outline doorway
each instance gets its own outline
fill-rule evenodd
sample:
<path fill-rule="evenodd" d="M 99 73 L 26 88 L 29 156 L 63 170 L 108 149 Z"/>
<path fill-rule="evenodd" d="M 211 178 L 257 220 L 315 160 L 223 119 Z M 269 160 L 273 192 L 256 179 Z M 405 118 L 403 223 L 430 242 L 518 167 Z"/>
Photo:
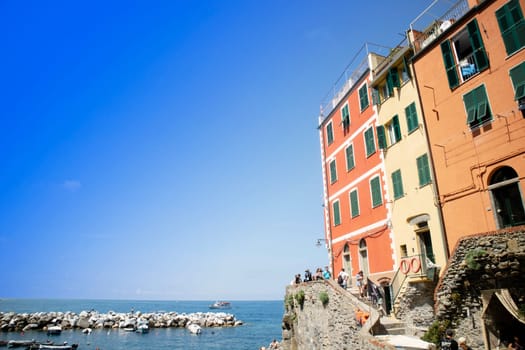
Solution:
<path fill-rule="evenodd" d="M 521 193 L 518 174 L 511 167 L 505 166 L 496 171 L 491 177 L 488 188 L 490 190 L 493 208 L 497 226 L 499 228 L 503 228 L 521 225 L 525 224 L 525 212 L 523 200 Z"/>

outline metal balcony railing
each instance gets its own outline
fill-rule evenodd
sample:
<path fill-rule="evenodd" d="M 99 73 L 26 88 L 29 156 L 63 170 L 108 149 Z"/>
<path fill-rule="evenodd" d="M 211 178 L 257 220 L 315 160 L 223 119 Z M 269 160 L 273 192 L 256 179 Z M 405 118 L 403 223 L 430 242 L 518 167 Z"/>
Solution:
<path fill-rule="evenodd" d="M 448 28 L 456 21 L 465 15 L 469 9 L 469 5 L 467 0 L 452 1 L 448 0 L 434 0 L 431 5 L 420 14 L 415 20 L 411 22 L 410 27 L 409 36 L 415 53 L 417 53 L 434 41 L 438 36 Z"/>

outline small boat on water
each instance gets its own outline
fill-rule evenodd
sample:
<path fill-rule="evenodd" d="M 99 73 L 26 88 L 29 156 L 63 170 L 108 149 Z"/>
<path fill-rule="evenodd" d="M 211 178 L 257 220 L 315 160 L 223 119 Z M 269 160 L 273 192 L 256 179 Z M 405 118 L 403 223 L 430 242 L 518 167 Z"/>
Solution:
<path fill-rule="evenodd" d="M 142 334 L 149 333 L 149 327 L 147 323 L 142 323 L 140 324 L 139 324 L 136 330 L 136 333 L 140 333 Z"/>
<path fill-rule="evenodd" d="M 14 348 L 23 347 L 27 348 L 32 346 L 35 344 L 37 344 L 35 340 L 11 340 L 7 342 L 7 348 Z"/>
<path fill-rule="evenodd" d="M 62 330 L 61 326 L 49 326 L 47 329 L 47 335 L 60 335 L 62 331 Z"/>
<path fill-rule="evenodd" d="M 209 306 L 210 309 L 230 309 L 231 307 L 231 303 L 226 301 L 218 301 Z"/>
<path fill-rule="evenodd" d="M 195 324 L 191 323 L 193 324 L 189 324 L 185 327 L 193 334 L 197 334 L 196 335 L 201 333 L 202 332 L 202 328 L 197 324 Z"/>
<path fill-rule="evenodd" d="M 36 349 L 41 349 L 68 350 L 74 350 L 78 348 L 78 344 L 74 344 L 68 345 L 69 344 L 60 345 L 56 345 L 40 344 L 38 348 Z"/>

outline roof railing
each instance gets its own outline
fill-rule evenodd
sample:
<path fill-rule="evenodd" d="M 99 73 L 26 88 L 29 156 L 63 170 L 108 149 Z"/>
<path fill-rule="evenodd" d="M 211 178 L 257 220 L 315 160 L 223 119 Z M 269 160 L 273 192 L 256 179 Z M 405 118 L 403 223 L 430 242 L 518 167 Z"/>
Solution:
<path fill-rule="evenodd" d="M 417 16 L 415 20 L 411 22 L 409 32 L 409 39 L 412 44 L 415 53 L 417 53 L 434 41 L 437 37 L 468 12 L 469 8 L 468 0 L 450 1 L 452 0 L 434 0 L 421 14 Z"/>

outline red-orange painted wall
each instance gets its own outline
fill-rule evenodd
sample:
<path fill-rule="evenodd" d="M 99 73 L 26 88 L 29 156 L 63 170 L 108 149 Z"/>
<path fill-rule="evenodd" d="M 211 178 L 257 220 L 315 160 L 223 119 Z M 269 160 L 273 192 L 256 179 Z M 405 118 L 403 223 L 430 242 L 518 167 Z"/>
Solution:
<path fill-rule="evenodd" d="M 327 197 L 331 197 L 339 192 L 338 198 L 340 203 L 341 225 L 333 226 L 332 204 L 334 200 L 329 201 L 328 209 L 330 217 L 330 235 L 333 242 L 332 251 L 334 275 L 342 269 L 342 256 L 345 243 L 349 244 L 352 260 L 352 275 L 360 270 L 358 244 L 360 239 L 365 238 L 368 250 L 368 264 L 370 274 L 392 271 L 393 264 L 390 233 L 386 224 L 370 229 L 365 229 L 386 220 L 388 214 L 384 197 L 386 189 L 383 180 L 382 161 L 376 139 L 376 152 L 367 158 L 366 153 L 363 126 L 373 118 L 372 126 L 376 138 L 375 125 L 375 114 L 371 98 L 369 107 L 360 112 L 358 88 L 362 86 L 363 81 L 356 83 L 354 87 L 347 95 L 321 124 L 320 129 L 324 149 L 323 156 L 323 169 L 326 182 L 325 187 Z M 383 204 L 372 209 L 370 187 L 369 182 L 371 178 L 379 175 L 383 197 Z M 357 188 L 358 192 L 360 215 L 351 219 L 349 191 Z M 353 145 L 355 166 L 351 171 L 346 171 L 346 161 L 345 146 L 350 139 Z M 347 101 L 349 105 L 351 123 L 347 132 L 343 131 L 341 109 Z M 335 153 L 337 168 L 337 181 L 330 185 L 330 174 L 327 159 Z M 326 136 L 326 126 L 331 120 L 334 132 L 334 142 L 328 146 Z M 351 238 L 341 239 L 350 233 L 355 233 Z M 356 182 L 354 186 L 347 188 L 349 184 Z M 368 173 L 375 168 L 374 172 Z"/>
<path fill-rule="evenodd" d="M 510 166 L 519 174 L 522 194 L 525 188 L 525 120 L 514 98 L 514 91 L 508 71 L 525 60 L 525 48 L 507 57 L 500 30 L 494 13 L 505 4 L 507 0 L 486 1 L 479 6 L 470 14 L 459 21 L 439 38 L 434 45 L 414 58 L 414 66 L 417 78 L 437 181 L 449 249 L 451 251 L 461 236 L 498 229 L 493 210 L 490 193 L 487 187 L 491 173 L 503 166 Z M 451 91 L 447 79 L 441 51 L 439 44 L 446 38 L 452 37 L 464 28 L 473 18 L 477 19 L 483 41 L 491 66 Z M 481 84 L 485 84 L 493 119 L 482 127 L 471 130 L 467 124 L 463 95 Z M 520 0 L 521 9 L 525 11 L 525 0 Z"/>

